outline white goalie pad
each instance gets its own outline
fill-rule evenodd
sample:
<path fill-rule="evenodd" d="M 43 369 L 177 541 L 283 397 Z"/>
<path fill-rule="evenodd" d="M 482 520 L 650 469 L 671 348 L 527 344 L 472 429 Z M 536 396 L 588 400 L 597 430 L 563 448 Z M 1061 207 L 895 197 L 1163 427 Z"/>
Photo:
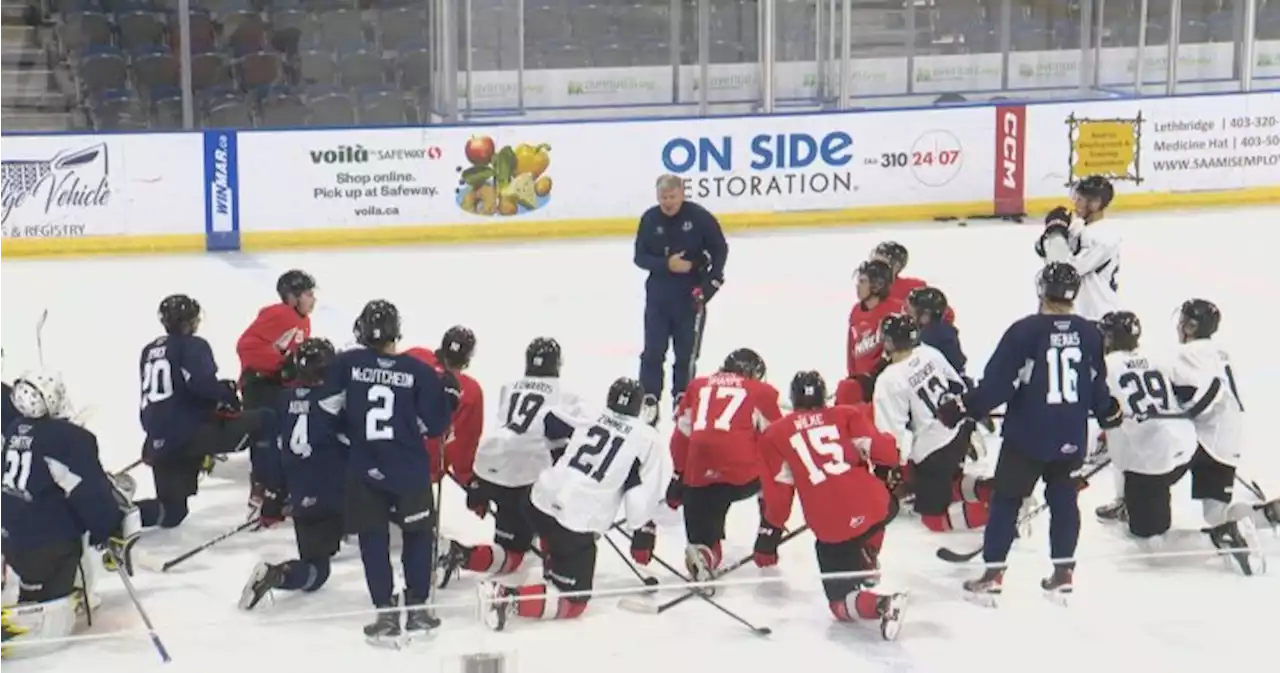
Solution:
<path fill-rule="evenodd" d="M 52 601 L 4 607 L 3 626 L 6 636 L 2 650 L 3 659 L 10 660 L 40 656 L 63 648 L 69 643 L 64 639 L 72 634 L 76 621 L 74 602 L 70 596 Z"/>

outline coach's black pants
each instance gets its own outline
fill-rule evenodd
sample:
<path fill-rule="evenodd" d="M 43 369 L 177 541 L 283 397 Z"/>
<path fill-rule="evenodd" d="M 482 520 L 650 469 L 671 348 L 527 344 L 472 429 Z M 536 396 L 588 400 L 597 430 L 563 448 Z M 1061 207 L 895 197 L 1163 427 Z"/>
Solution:
<path fill-rule="evenodd" d="M 661 397 L 663 385 L 663 367 L 669 342 L 672 347 L 675 357 L 672 373 L 672 398 L 683 393 L 691 377 L 693 361 L 697 359 L 695 334 L 705 323 L 706 308 L 699 312 L 689 291 L 681 293 L 679 288 L 647 292 L 644 319 L 644 349 L 642 353 L 639 378 L 646 393 Z"/>

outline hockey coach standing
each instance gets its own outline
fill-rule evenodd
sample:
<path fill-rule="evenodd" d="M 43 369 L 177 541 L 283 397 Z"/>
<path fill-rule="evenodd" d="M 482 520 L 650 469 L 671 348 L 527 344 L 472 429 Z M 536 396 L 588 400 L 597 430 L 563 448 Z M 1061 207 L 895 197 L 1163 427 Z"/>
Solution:
<path fill-rule="evenodd" d="M 634 263 L 648 272 L 644 321 L 644 348 L 641 358 L 639 378 L 645 392 L 645 418 L 656 425 L 663 384 L 663 369 L 668 343 L 672 344 L 675 356 L 672 374 L 673 405 L 678 402 L 692 376 L 706 316 L 705 307 L 721 286 L 729 249 L 720 225 L 712 214 L 700 205 L 685 200 L 683 179 L 671 174 L 664 174 L 656 182 L 658 204 L 644 212 L 636 235 Z"/>

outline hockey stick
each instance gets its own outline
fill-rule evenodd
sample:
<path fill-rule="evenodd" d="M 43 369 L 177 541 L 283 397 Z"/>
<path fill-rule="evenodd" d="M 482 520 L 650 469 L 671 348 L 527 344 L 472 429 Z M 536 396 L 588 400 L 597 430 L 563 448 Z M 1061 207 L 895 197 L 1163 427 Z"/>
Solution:
<path fill-rule="evenodd" d="M 144 624 L 151 642 L 164 663 L 171 663 L 171 658 L 140 601 L 126 569 L 126 565 L 121 559 L 116 559 L 116 571 L 121 580 L 130 599 Z"/>
<path fill-rule="evenodd" d="M 624 599 L 620 602 L 620 606 L 630 611 L 651 614 L 660 614 L 696 596 L 702 599 L 732 618 L 746 626 L 758 635 L 769 635 L 772 631 L 767 627 L 756 627 L 698 590 L 691 590 L 683 595 L 660 605 L 655 605 L 651 603 Z M 725 568 L 716 575 L 718 579 L 753 561 L 754 553 Z M 779 546 L 808 530 L 810 526 L 806 524 L 782 537 L 779 542 Z M 658 556 L 654 556 L 655 560 L 666 569 L 687 582 L 692 581 Z"/>
<path fill-rule="evenodd" d="M 41 368 L 43 369 L 45 365 L 42 335 L 44 327 L 48 317 L 48 310 L 46 307 L 42 312 L 36 323 L 36 343 L 38 359 Z"/>
<path fill-rule="evenodd" d="M 255 517 L 234 528 L 169 561 L 163 563 L 160 567 L 159 572 L 167 572 L 175 566 L 237 534 L 256 526 L 260 525 L 260 517 Z"/>
<path fill-rule="evenodd" d="M 1260 511 L 1273 528 L 1280 524 L 1280 500 L 1272 500 L 1268 498 L 1258 482 L 1244 479 L 1238 472 L 1234 478 L 1260 502 L 1255 506 L 1255 510 Z"/>
<path fill-rule="evenodd" d="M 643 574 L 635 565 L 625 552 L 618 546 L 607 533 L 601 535 L 609 545 L 624 562 L 632 573 L 647 587 L 656 587 L 660 582 L 657 578 Z M 656 592 L 656 589 L 646 590 L 645 594 L 651 594 Z M 627 534 L 615 524 L 613 528 L 618 530 L 625 535 Z"/>
<path fill-rule="evenodd" d="M 693 342 L 693 348 L 690 356 L 687 381 L 691 381 L 695 378 L 697 361 L 700 355 L 702 344 L 706 314 L 705 307 L 705 300 L 695 300 L 695 316 Z"/>
<path fill-rule="evenodd" d="M 977 549 L 967 552 L 958 552 L 946 547 L 939 547 L 935 555 L 940 559 L 950 563 L 962 563 L 967 562 L 981 555 L 984 550 L 984 545 L 979 545 Z M 1016 527 L 1021 528 L 1024 524 L 1037 516 L 1049 506 L 1045 503 L 1041 503 L 1018 518 Z M 1111 459 L 1107 459 L 1092 467 L 1080 477 L 1086 484 L 1095 475 L 1111 463 Z"/>

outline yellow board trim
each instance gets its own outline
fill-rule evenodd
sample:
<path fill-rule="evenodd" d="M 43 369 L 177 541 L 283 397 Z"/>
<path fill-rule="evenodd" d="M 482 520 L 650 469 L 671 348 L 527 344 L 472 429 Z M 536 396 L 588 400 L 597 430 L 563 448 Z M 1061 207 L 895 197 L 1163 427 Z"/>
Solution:
<path fill-rule="evenodd" d="M 290 231 L 241 232 L 242 249 L 247 252 L 292 249 L 343 248 L 424 244 L 457 244 L 502 241 L 535 241 L 634 235 L 640 213 L 633 217 L 529 222 L 518 219 L 476 224 L 423 225 L 356 229 L 321 229 Z M 720 219 L 726 231 L 769 230 L 797 227 L 861 226 L 895 222 L 988 217 L 991 210 L 990 200 L 964 203 L 869 207 L 837 210 L 738 213 L 724 215 Z M 205 251 L 205 234 L 137 237 L 108 236 L 73 239 L 3 239 L 2 255 L 6 258 L 33 258 L 93 255 L 170 254 Z M 1182 208 L 1248 206 L 1280 204 L 1280 186 L 1233 190 L 1195 192 L 1122 194 L 1111 207 L 1113 211 L 1137 211 Z M 1038 219 L 1037 214 L 1066 203 L 1066 187 L 1062 196 L 1028 199 L 1025 207 L 1033 222 Z"/>
<path fill-rule="evenodd" d="M 131 236 L 90 236 L 78 238 L 4 238 L 0 245 L 0 254 L 5 258 L 41 258 L 98 255 L 172 254 L 204 252 L 206 248 L 206 235 L 200 234 Z"/>

